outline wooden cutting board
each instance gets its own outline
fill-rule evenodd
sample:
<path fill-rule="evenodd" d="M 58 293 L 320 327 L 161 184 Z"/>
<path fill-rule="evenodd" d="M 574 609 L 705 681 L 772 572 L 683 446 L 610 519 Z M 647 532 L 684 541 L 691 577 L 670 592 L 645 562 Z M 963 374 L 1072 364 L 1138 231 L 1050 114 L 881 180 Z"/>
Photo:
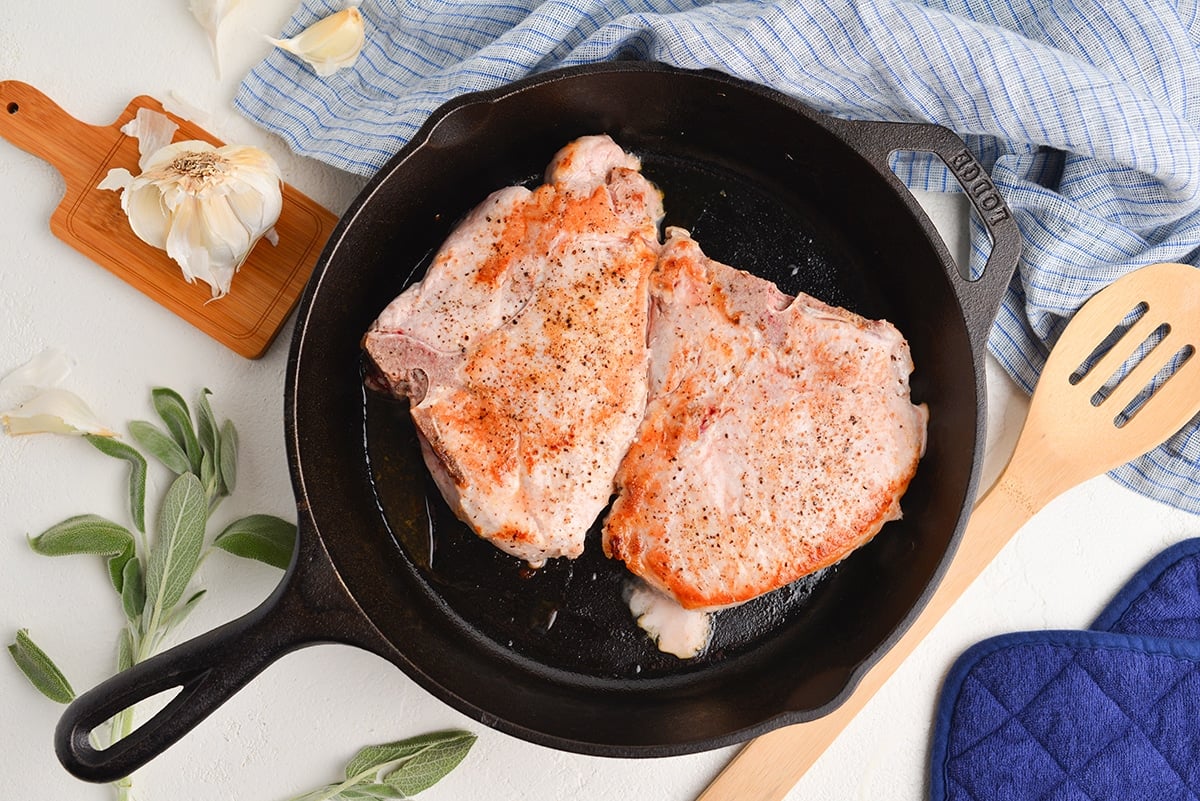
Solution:
<path fill-rule="evenodd" d="M 59 238 L 232 350 L 252 360 L 263 355 L 292 311 L 324 245 L 337 222 L 337 217 L 289 185 L 284 185 L 282 213 L 275 227 L 280 239 L 277 247 L 262 239 L 234 277 L 229 295 L 212 301 L 210 286 L 201 282 L 187 284 L 178 265 L 163 252 L 136 238 L 120 205 L 120 192 L 96 189 L 111 168 L 123 167 L 138 175 L 138 142 L 119 130 L 143 107 L 166 113 L 159 102 L 145 95 L 135 98 L 110 126 L 94 126 L 75 119 L 39 90 L 18 80 L 0 82 L 0 136 L 55 166 L 65 179 L 66 192 L 49 220 L 51 231 Z M 220 147 L 223 143 L 192 123 L 167 114 L 180 126 L 174 141 L 200 139 Z"/>

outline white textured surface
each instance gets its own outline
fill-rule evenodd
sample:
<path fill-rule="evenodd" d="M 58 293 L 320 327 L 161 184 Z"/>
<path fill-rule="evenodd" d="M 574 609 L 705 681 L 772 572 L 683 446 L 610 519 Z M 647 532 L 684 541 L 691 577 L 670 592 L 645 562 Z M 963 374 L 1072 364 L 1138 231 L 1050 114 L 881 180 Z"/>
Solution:
<path fill-rule="evenodd" d="M 631 798 L 692 800 L 733 754 L 733 749 L 672 759 L 625 762 L 560 753 L 490 731 L 444 706 L 379 658 L 344 647 L 320 646 L 288 656 L 273 666 L 185 739 L 135 776 L 139 801 L 228 798 L 280 801 L 333 779 L 357 747 L 449 726 L 465 726 L 481 736 L 464 766 L 422 797 L 433 801 L 482 794 L 496 801 Z M 47 346 L 63 347 L 79 362 L 67 383 L 112 424 L 150 415 L 148 388 L 161 383 L 191 396 L 210 386 L 218 413 L 235 419 L 242 435 L 241 479 L 237 493 L 220 508 L 217 523 L 259 510 L 294 518 L 282 438 L 283 377 L 290 324 L 265 358 L 251 363 L 227 351 L 53 237 L 46 224 L 64 189 L 52 166 L 0 141 L 0 374 Z M 978 639 L 1015 629 L 1085 626 L 1132 572 L 1167 544 L 1200 534 L 1200 520 L 1137 497 L 1101 477 L 1065 495 L 1030 523 L 789 797 L 914 801 L 925 797 L 928 734 L 937 687 L 951 660 Z M 265 50 L 260 34 L 275 33 L 293 9 L 289 0 L 245 2 L 227 37 L 224 78 L 215 78 L 205 38 L 180 0 L 126 0 L 120 3 L 72 1 L 55 5 L 6 3 L 0 24 L 0 79 L 19 79 L 37 85 L 75 117 L 106 125 L 138 94 L 177 95 L 207 114 L 197 121 L 226 140 L 264 145 L 280 160 L 286 179 L 336 212 L 345 207 L 362 182 L 297 157 L 229 110 L 236 81 Z M 6 643 L 23 626 L 55 657 L 79 690 L 107 676 L 121 616 L 101 565 L 89 559 L 50 560 L 30 553 L 24 537 L 73 514 L 92 511 L 123 520 L 123 471 L 78 440 L 44 437 L 0 438 L 0 634 Z M 75 781 L 55 762 L 50 739 L 60 709 L 33 692 L 7 659 L 0 661 L 0 772 L 10 798 L 106 799 L 112 792 Z M 279 576 L 274 570 L 216 553 L 203 567 L 199 581 L 211 591 L 185 628 L 193 635 L 250 609 L 266 596 Z M 1004 378 L 992 372 L 988 479 L 1014 440 L 1025 406 Z M 946 198 L 929 198 L 934 217 L 958 234 L 961 209 Z"/>

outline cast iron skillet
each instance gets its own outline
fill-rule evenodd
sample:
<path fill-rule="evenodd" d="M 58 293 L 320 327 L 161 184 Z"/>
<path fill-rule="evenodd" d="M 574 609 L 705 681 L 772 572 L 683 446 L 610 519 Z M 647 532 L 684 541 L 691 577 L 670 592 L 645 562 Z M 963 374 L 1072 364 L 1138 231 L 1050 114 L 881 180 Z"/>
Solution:
<path fill-rule="evenodd" d="M 785 96 L 714 73 L 685 72 L 645 63 L 614 63 L 548 73 L 447 104 L 367 186 L 336 228 L 301 302 L 287 374 L 286 430 L 300 529 L 294 561 L 278 589 L 258 610 L 101 683 L 69 706 L 55 734 L 59 758 L 77 777 L 104 782 L 126 775 L 167 748 L 274 660 L 299 647 L 332 640 L 369 649 L 390 660 L 438 698 L 487 725 L 547 746 L 595 755 L 641 757 L 681 754 L 733 744 L 785 724 L 816 718 L 838 705 L 922 606 L 950 556 L 971 505 L 984 446 L 984 341 L 1019 251 L 1017 227 L 984 173 L 953 133 L 935 126 L 849 122 L 823 116 Z M 644 160 L 644 173 L 664 190 L 668 224 L 687 226 L 709 255 L 774 280 L 786 292 L 804 291 L 871 317 L 886 317 L 907 336 L 914 356 L 913 396 L 931 408 L 928 448 L 903 502 L 904 516 L 840 565 L 718 617 L 713 643 L 702 657 L 684 662 L 658 652 L 633 623 L 620 598 L 626 572 L 602 556 L 594 535 L 583 558 L 532 571 L 467 532 L 446 508 L 422 467 L 404 405 L 364 393 L 359 339 L 386 302 L 421 275 L 432 253 L 458 219 L 494 189 L 516 182 L 534 182 L 557 149 L 576 136 L 605 131 Z M 933 152 L 959 177 L 994 242 L 980 279 L 964 280 L 931 224 L 888 167 L 889 154 L 902 149 Z M 89 732 L 126 706 L 173 687 L 181 690 L 169 704 L 125 740 L 98 752 L 88 741 Z"/>

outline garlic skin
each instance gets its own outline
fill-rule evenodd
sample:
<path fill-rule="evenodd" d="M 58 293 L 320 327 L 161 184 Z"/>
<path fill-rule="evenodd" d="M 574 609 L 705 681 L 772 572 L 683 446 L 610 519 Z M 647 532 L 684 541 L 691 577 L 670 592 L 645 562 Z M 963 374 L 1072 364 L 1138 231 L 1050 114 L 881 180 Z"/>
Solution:
<path fill-rule="evenodd" d="M 213 300 L 228 294 L 234 275 L 260 238 L 273 236 L 273 228 L 282 210 L 282 181 L 279 167 L 271 156 L 257 147 L 232 145 L 219 148 L 202 141 L 190 140 L 166 145 L 142 157 L 138 177 L 121 168 L 111 170 L 98 188 L 122 190 L 121 205 L 135 234 L 146 243 L 165 251 L 178 264 L 189 284 L 198 279 L 211 285 Z"/>
<path fill-rule="evenodd" d="M 217 77 L 221 78 L 220 37 L 222 27 L 228 17 L 240 4 L 242 0 L 189 0 L 189 9 L 194 17 L 207 32 Z"/>
<path fill-rule="evenodd" d="M 137 140 L 139 149 L 139 168 L 144 170 L 148 158 L 171 142 L 180 127 L 166 115 L 148 108 L 143 107 L 138 109 L 135 117 L 120 128 L 121 132 Z"/>
<path fill-rule="evenodd" d="M 365 22 L 358 8 L 352 6 L 317 21 L 296 36 L 289 39 L 267 38 L 271 43 L 300 57 L 312 67 L 318 76 L 327 77 L 344 67 L 352 66 L 357 59 L 365 43 Z"/>
<path fill-rule="evenodd" d="M 81 398 L 73 393 L 56 387 L 71 371 L 75 362 L 63 351 L 56 348 L 46 348 L 21 365 L 8 372 L 0 381 L 0 394 L 20 389 L 34 390 L 34 394 L 14 409 L 0 413 L 0 422 L 10 435 L 45 433 L 76 435 L 90 434 L 115 438 L 116 433 L 103 424 Z"/>
<path fill-rule="evenodd" d="M 70 435 L 80 435 L 89 434 L 107 437 L 117 437 L 116 432 L 104 425 L 81 398 L 70 391 L 58 388 L 46 388 L 14 409 L 0 414 L 0 421 L 10 436 L 39 433 L 50 433 Z"/>
<path fill-rule="evenodd" d="M 0 393 L 20 388 L 29 388 L 34 389 L 55 386 L 62 382 L 72 370 L 74 363 L 70 356 L 59 348 L 46 348 L 21 365 L 4 375 L 0 380 Z"/>

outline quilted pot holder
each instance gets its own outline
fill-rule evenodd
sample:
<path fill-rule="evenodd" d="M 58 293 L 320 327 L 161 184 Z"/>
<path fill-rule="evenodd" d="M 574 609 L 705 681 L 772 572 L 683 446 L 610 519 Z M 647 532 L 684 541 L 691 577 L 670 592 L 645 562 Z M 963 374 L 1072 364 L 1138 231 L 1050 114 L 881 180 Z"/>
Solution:
<path fill-rule="evenodd" d="M 987 640 L 969 649 L 954 664 L 943 688 L 934 729 L 931 787 L 932 801 L 1130 801 L 1134 799 L 1200 800 L 1200 539 L 1191 539 L 1166 550 L 1138 572 L 1087 631 L 1044 631 L 1011 633 Z"/>

